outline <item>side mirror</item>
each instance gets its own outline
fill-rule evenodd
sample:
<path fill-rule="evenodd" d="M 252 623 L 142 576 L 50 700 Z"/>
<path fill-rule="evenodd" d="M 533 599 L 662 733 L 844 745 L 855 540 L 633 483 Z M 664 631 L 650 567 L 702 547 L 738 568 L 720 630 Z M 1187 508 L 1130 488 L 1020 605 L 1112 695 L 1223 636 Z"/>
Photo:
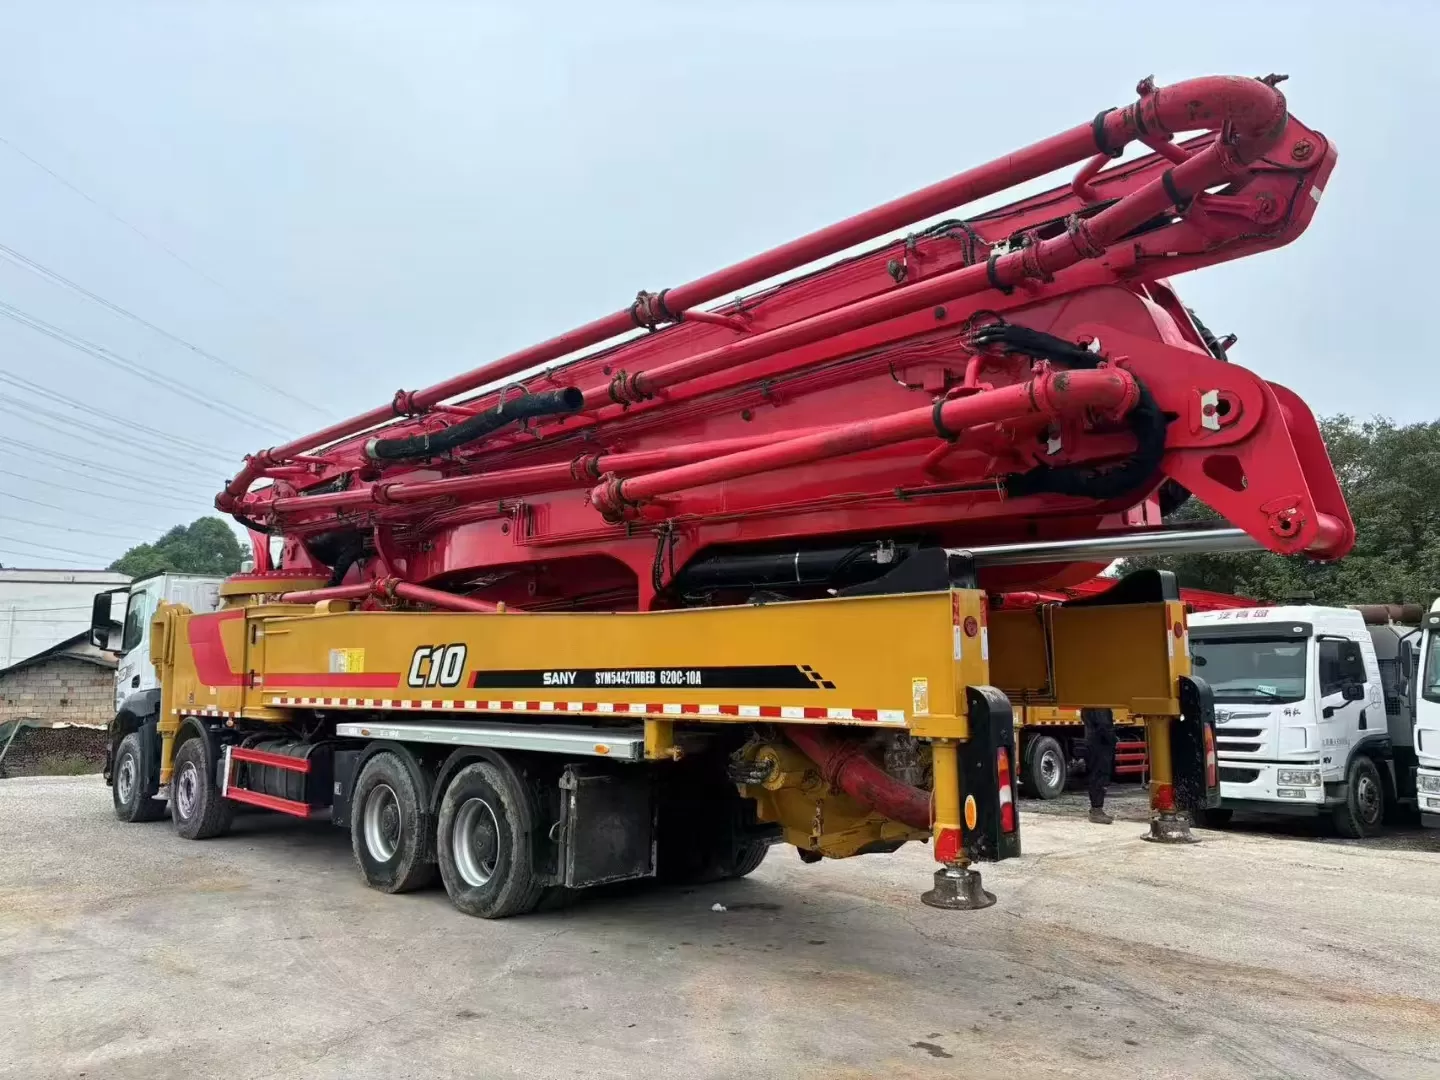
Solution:
<path fill-rule="evenodd" d="M 1367 696 L 1365 687 L 1360 684 L 1353 683 L 1345 685 L 1342 689 L 1342 695 L 1344 699 L 1349 702 L 1356 702 L 1364 700 Z"/>
<path fill-rule="evenodd" d="M 94 647 L 104 650 L 110 650 L 110 635 L 114 624 L 111 617 L 113 593 L 108 592 L 95 594 L 92 605 L 92 616 L 89 634 L 89 641 Z"/>
<path fill-rule="evenodd" d="M 1414 676 L 1417 664 L 1417 651 L 1415 642 L 1408 638 L 1401 641 L 1398 653 L 1398 664 L 1402 680 L 1408 681 Z"/>

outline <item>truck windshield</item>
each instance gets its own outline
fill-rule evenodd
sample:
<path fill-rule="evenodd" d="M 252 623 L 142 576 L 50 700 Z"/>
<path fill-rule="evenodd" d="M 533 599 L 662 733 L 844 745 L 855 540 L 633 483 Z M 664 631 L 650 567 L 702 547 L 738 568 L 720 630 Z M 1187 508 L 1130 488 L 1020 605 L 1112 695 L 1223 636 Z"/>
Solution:
<path fill-rule="evenodd" d="M 1240 702 L 1298 701 L 1305 695 L 1307 641 L 1294 639 L 1218 638 L 1191 638 L 1192 660 L 1197 672 L 1211 687 L 1216 701 L 1235 703 Z"/>
<path fill-rule="evenodd" d="M 1424 668 L 1421 684 L 1422 695 L 1428 701 L 1440 703 L 1440 631 L 1430 630 L 1426 644 Z"/>

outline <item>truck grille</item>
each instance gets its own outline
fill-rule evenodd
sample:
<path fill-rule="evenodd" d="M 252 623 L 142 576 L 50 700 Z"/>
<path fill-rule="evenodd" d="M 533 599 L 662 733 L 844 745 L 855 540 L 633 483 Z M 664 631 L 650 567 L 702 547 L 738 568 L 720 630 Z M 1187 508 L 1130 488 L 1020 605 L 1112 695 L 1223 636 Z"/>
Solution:
<path fill-rule="evenodd" d="M 1227 726 L 1216 731 L 1217 750 L 1222 753 L 1229 752 L 1252 753 L 1260 751 L 1263 737 L 1263 729 L 1247 728 L 1235 728 Z"/>
<path fill-rule="evenodd" d="M 1218 770 L 1220 782 L 1227 783 L 1248 784 L 1257 779 L 1261 770 L 1222 766 Z"/>

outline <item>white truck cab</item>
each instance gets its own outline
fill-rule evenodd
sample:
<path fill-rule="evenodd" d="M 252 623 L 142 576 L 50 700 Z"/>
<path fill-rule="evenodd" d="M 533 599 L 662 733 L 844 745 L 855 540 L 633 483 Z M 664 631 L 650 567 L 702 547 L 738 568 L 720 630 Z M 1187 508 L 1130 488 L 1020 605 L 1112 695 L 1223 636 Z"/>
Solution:
<path fill-rule="evenodd" d="M 1192 615 L 1189 622 L 1194 673 L 1208 683 L 1214 696 L 1221 807 L 1204 813 L 1207 825 L 1224 825 L 1235 810 L 1298 815 L 1330 815 L 1345 836 L 1367 836 L 1379 831 L 1388 806 L 1413 795 L 1412 718 L 1404 688 L 1414 664 L 1409 640 L 1415 630 L 1374 614 L 1398 609 L 1298 606 L 1233 609 Z"/>
<path fill-rule="evenodd" d="M 126 586 L 96 594 L 93 604 L 90 637 L 93 645 L 119 654 L 115 686 L 115 716 L 111 723 L 104 778 L 111 785 L 117 809 L 125 806 L 128 820 L 142 820 L 164 814 L 164 804 L 153 798 L 158 792 L 159 756 L 158 721 L 160 694 L 158 675 L 150 660 L 151 622 L 161 602 L 185 605 L 197 613 L 218 609 L 220 577 L 165 572 L 137 579 Z"/>
<path fill-rule="evenodd" d="M 1416 786 L 1422 825 L 1440 829 L 1440 600 L 1436 600 L 1424 618 L 1420 657 L 1417 666 L 1418 676 L 1414 684 L 1414 746 L 1417 762 Z"/>

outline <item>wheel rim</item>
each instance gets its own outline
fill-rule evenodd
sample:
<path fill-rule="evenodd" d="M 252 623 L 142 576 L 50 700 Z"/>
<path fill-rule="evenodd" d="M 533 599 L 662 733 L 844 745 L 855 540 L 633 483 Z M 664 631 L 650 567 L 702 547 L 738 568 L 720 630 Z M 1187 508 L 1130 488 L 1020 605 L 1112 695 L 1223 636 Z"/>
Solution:
<path fill-rule="evenodd" d="M 128 804 L 134 791 L 136 779 L 136 770 L 134 757 L 127 753 L 121 758 L 115 779 L 115 789 L 118 800 L 123 804 Z"/>
<path fill-rule="evenodd" d="M 366 847 L 375 858 L 382 862 L 386 862 L 393 858 L 400 844 L 402 818 L 397 795 L 389 785 L 381 784 L 373 788 L 366 799 L 363 818 Z"/>
<path fill-rule="evenodd" d="M 1356 799 L 1361 818 L 1368 823 L 1373 823 L 1379 816 L 1381 802 L 1379 788 L 1374 778 L 1368 774 L 1362 774 L 1356 781 Z"/>
<path fill-rule="evenodd" d="M 180 817 L 188 819 L 193 816 L 199 797 L 200 777 L 199 770 L 193 762 L 186 762 L 182 766 L 175 788 L 175 800 Z"/>
<path fill-rule="evenodd" d="M 488 883 L 495 873 L 498 859 L 500 837 L 498 821 L 494 811 L 484 799 L 472 798 L 463 804 L 455 818 L 451 836 L 456 866 L 461 878 L 471 887 L 481 887 Z"/>
<path fill-rule="evenodd" d="M 1040 758 L 1039 767 L 1040 776 L 1043 786 L 1047 789 L 1052 789 L 1058 786 L 1061 766 L 1059 756 L 1054 750 L 1046 749 Z"/>

